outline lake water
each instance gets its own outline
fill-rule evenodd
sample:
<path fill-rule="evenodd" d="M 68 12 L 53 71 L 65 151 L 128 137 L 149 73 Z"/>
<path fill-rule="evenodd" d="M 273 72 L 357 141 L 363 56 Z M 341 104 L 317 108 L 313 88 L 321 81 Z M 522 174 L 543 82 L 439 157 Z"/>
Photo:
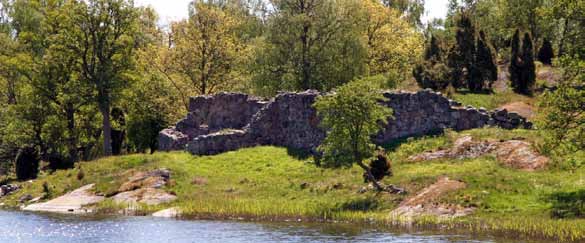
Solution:
<path fill-rule="evenodd" d="M 393 232 L 386 230 L 359 227 L 354 225 L 336 224 L 265 223 L 257 223 L 226 221 L 199 221 L 164 219 L 148 217 L 141 217 L 87 218 L 81 218 L 70 216 L 52 216 L 29 213 L 5 211 L 0 211 L 0 242 L 43 242 L 80 242 L 84 243 L 105 242 L 170 242 L 174 243 L 191 242 L 218 242 L 222 243 L 239 242 L 347 242 L 425 242 L 432 243 L 455 242 L 520 242 L 518 241 L 504 241 L 495 238 L 460 235 L 439 235 L 411 232 L 407 233 Z"/>

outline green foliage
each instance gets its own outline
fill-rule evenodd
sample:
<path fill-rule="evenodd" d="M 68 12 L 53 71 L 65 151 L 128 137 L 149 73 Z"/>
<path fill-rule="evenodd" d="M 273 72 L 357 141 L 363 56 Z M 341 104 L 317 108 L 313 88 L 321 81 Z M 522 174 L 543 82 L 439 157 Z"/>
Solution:
<path fill-rule="evenodd" d="M 423 64 L 419 64 L 415 67 L 413 71 L 413 75 L 416 80 L 419 87 L 424 88 L 429 88 L 435 90 L 445 90 L 451 83 L 451 74 L 450 76 L 451 69 L 443 63 L 424 62 Z"/>
<path fill-rule="evenodd" d="M 457 26 L 455 34 L 455 43 L 450 51 L 448 58 L 448 64 L 452 71 L 452 85 L 456 88 L 467 86 L 473 91 L 477 91 L 476 83 L 471 82 L 471 76 L 475 71 L 475 64 L 474 66 L 476 45 L 475 40 L 476 29 L 474 24 L 473 24 L 468 12 L 461 12 L 459 18 L 456 22 Z"/>
<path fill-rule="evenodd" d="M 187 83 L 184 86 L 187 96 L 197 94 L 207 95 L 226 89 L 241 81 L 242 75 L 240 68 L 242 58 L 246 56 L 246 47 L 243 41 L 237 37 L 237 30 L 242 24 L 239 18 L 227 8 L 223 8 L 214 3 L 203 1 L 194 1 L 192 5 L 193 10 L 188 20 L 173 23 L 172 27 L 173 45 L 169 50 L 169 67 L 168 76 L 176 76 L 180 81 Z"/>
<path fill-rule="evenodd" d="M 70 48 L 74 57 L 81 63 L 79 70 L 79 77 L 83 82 L 91 85 L 95 100 L 102 116 L 103 154 L 107 156 L 112 154 L 111 124 L 110 115 L 112 103 L 119 98 L 122 91 L 129 86 L 131 80 L 129 76 L 135 60 L 136 39 L 138 28 L 138 12 L 133 6 L 132 1 L 122 0 L 91 0 L 79 2 L 69 2 L 70 6 L 69 16 L 66 20 L 66 27 Z"/>
<path fill-rule="evenodd" d="M 547 91 L 541 96 L 539 101 L 540 113 L 538 121 L 538 126 L 543 132 L 545 136 L 545 150 L 552 154 L 556 154 L 561 158 L 572 153 L 585 150 L 585 141 L 583 138 L 585 135 L 585 90 L 582 88 L 585 83 L 585 75 L 583 71 L 585 67 L 585 62 L 579 59 L 563 58 L 561 62 L 564 68 L 564 77 L 565 81 L 559 85 L 557 89 L 553 91 Z"/>
<path fill-rule="evenodd" d="M 317 110 L 318 114 L 322 119 L 321 124 L 327 131 L 326 137 L 319 149 L 323 154 L 323 160 L 325 165 L 334 167 L 345 166 L 350 166 L 356 163 L 361 164 L 364 159 L 372 156 L 376 148 L 371 140 L 371 136 L 376 135 L 392 114 L 392 110 L 381 104 L 385 99 L 382 94 L 376 87 L 361 80 L 356 80 L 338 88 L 334 94 L 319 97 L 314 106 Z"/>
<path fill-rule="evenodd" d="M 292 0 L 274 1 L 274 12 L 268 20 L 268 28 L 266 38 L 266 43 L 256 58 L 255 85 L 261 94 L 273 94 L 280 90 L 304 90 L 308 89 L 329 90 L 352 79 L 357 76 L 364 73 L 363 57 L 367 54 L 360 42 L 355 19 L 356 5 L 348 1 L 340 1 L 326 0 L 322 1 L 302 0 L 298 3 Z"/>
<path fill-rule="evenodd" d="M 431 40 L 425 49 L 424 60 L 413 68 L 413 76 L 420 88 L 430 88 L 434 90 L 445 90 L 451 83 L 451 70 L 448 66 L 444 64 L 444 56 L 440 41 L 436 36 L 431 36 Z"/>

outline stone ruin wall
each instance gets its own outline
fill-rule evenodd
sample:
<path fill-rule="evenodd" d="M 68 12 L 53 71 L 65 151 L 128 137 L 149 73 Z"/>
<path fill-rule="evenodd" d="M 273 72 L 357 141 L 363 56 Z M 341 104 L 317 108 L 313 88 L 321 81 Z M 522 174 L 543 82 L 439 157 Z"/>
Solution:
<path fill-rule="evenodd" d="M 299 93 L 281 93 L 271 100 L 266 100 L 240 93 L 222 93 L 212 96 L 200 96 L 191 98 L 188 115 L 173 127 L 164 130 L 159 133 L 159 149 L 164 151 L 179 150 L 186 150 L 195 155 L 209 155 L 260 145 L 269 145 L 280 146 L 303 151 L 314 152 L 325 136 L 324 130 L 319 127 L 319 119 L 312 105 L 321 93 L 311 90 Z M 448 128 L 458 131 L 489 126 L 497 126 L 508 129 L 531 127 L 531 123 L 517 114 L 503 110 L 488 111 L 482 108 L 463 107 L 458 103 L 448 99 L 439 93 L 428 90 L 416 92 L 385 92 L 384 96 L 389 100 L 383 103 L 392 108 L 394 112 L 386 127 L 373 138 L 377 144 L 384 144 L 403 138 L 438 133 Z"/>

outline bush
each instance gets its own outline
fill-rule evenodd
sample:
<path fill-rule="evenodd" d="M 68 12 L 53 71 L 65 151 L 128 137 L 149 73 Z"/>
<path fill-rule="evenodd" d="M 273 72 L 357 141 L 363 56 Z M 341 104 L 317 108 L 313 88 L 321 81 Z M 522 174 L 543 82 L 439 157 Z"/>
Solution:
<path fill-rule="evenodd" d="M 424 62 L 424 63 L 415 66 L 413 71 L 413 75 L 419 86 L 424 89 L 428 88 L 439 91 L 446 89 L 449 86 L 451 77 L 450 74 L 451 70 L 445 64 L 441 63 Z"/>
<path fill-rule="evenodd" d="M 35 179 L 39 171 L 39 160 L 40 160 L 38 152 L 35 147 L 31 146 L 26 146 L 21 148 L 18 153 L 15 162 L 15 167 L 17 179 L 22 180 Z"/>

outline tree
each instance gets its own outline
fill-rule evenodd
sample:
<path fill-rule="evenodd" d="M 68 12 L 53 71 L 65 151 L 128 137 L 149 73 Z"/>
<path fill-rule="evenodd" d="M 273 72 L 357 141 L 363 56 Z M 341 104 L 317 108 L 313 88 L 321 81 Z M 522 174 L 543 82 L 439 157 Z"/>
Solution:
<path fill-rule="evenodd" d="M 585 56 L 585 21 L 583 21 L 583 16 L 585 16 L 585 1 L 563 0 L 556 0 L 554 1 L 547 1 L 548 3 L 539 9 L 541 13 L 542 21 L 551 24 L 554 31 L 548 36 L 551 37 L 556 37 L 555 43 L 558 47 L 558 57 L 565 55 L 572 56 L 576 55 Z"/>
<path fill-rule="evenodd" d="M 366 42 L 367 54 L 366 64 L 368 69 L 366 75 L 375 75 L 389 73 L 393 73 L 397 74 L 396 79 L 401 80 L 406 79 L 416 62 L 420 58 L 424 44 L 422 35 L 406 21 L 402 19 L 399 12 L 392 8 L 384 7 L 378 0 L 368 0 L 366 1 L 360 1 L 363 12 L 359 19 L 359 23 L 364 26 L 363 30 Z"/>
<path fill-rule="evenodd" d="M 533 43 L 529 33 L 525 33 L 524 37 L 522 41 L 522 45 L 520 45 L 520 31 L 518 30 L 515 34 L 512 41 L 512 50 L 510 67 L 509 68 L 511 84 L 515 92 L 525 94 L 530 94 L 534 85 L 536 77 L 535 71 Z"/>
<path fill-rule="evenodd" d="M 240 58 L 245 50 L 245 45 L 238 39 L 236 31 L 240 24 L 240 20 L 234 17 L 230 11 L 214 4 L 203 1 L 194 1 L 192 14 L 188 20 L 174 23 L 172 27 L 172 34 L 173 45 L 170 50 L 170 54 L 172 73 L 178 75 L 180 79 L 187 80 L 190 86 L 187 90 L 193 90 L 192 94 L 210 94 L 226 87 L 239 78 L 238 68 Z"/>
<path fill-rule="evenodd" d="M 102 119 L 103 154 L 107 156 L 112 155 L 111 132 L 112 127 L 110 116 L 112 104 L 124 88 L 128 86 L 129 80 L 127 76 L 132 67 L 135 47 L 135 37 L 137 29 L 137 12 L 130 1 L 124 0 L 88 0 L 90 1 L 71 2 L 72 6 L 67 24 L 67 32 L 72 43 L 68 46 L 79 61 L 81 66 L 81 79 L 92 86 Z"/>
<path fill-rule="evenodd" d="M 425 14 L 424 4 L 424 0 L 382 0 L 382 3 L 387 7 L 392 8 L 398 10 L 401 14 L 405 16 L 406 20 L 415 27 L 421 27 L 423 23 L 421 17 Z"/>
<path fill-rule="evenodd" d="M 520 90 L 520 87 L 519 87 L 522 69 L 521 45 L 520 40 L 520 30 L 516 30 L 511 41 L 511 50 L 509 70 L 511 85 L 514 90 Z"/>
<path fill-rule="evenodd" d="M 358 5 L 353 1 L 317 0 L 273 0 L 272 4 L 274 9 L 267 21 L 268 28 L 266 36 L 266 40 L 258 53 L 255 63 L 255 87 L 262 94 L 272 95 L 279 90 L 303 90 L 310 89 L 329 90 L 354 78 L 364 73 L 364 58 L 366 54 L 360 38 L 356 17 Z"/>
<path fill-rule="evenodd" d="M 539 99 L 539 115 L 537 119 L 537 123 L 543 134 L 545 146 L 543 150 L 549 153 L 558 155 L 563 158 L 572 153 L 585 150 L 585 118 L 585 84 L 585 63 L 582 59 L 564 57 L 559 60 L 563 71 L 563 81 L 559 84 L 557 89 L 546 91 Z"/>
<path fill-rule="evenodd" d="M 375 150 L 376 146 L 372 143 L 371 136 L 375 135 L 387 122 L 392 114 L 392 110 L 382 104 L 386 99 L 378 89 L 370 84 L 357 80 L 337 88 L 335 94 L 320 96 L 314 105 L 321 119 L 321 124 L 327 131 L 326 137 L 322 144 L 318 149 L 323 153 L 323 158 L 325 165 L 334 166 L 350 166 L 356 164 L 366 171 L 369 179 L 378 190 L 384 190 L 384 188 L 378 184 L 371 172 L 371 168 L 364 164 L 363 160 L 372 156 Z"/>
<path fill-rule="evenodd" d="M 487 87 L 491 88 L 493 82 L 497 80 L 498 76 L 498 68 L 496 63 L 493 49 L 489 43 L 483 31 L 480 31 L 480 35 L 477 41 L 477 48 L 475 58 L 475 69 L 477 73 L 472 79 L 472 81 L 470 81 L 474 83 L 475 90 L 479 90 L 485 88 L 487 83 Z"/>
<path fill-rule="evenodd" d="M 531 93 L 536 80 L 536 69 L 534 61 L 534 47 L 531 35 L 529 33 L 525 33 L 523 41 L 522 50 L 522 54 L 523 70 L 522 75 L 520 79 L 520 87 L 521 93 L 527 94 Z"/>
<path fill-rule="evenodd" d="M 444 63 L 443 51 L 439 39 L 433 35 L 430 39 L 429 43 L 425 49 L 424 60 L 417 64 L 413 70 L 413 76 L 420 88 L 429 88 L 435 90 L 445 90 L 451 82 L 450 69 Z"/>
<path fill-rule="evenodd" d="M 452 48 L 449 55 L 448 65 L 452 70 L 453 87 L 458 88 L 467 85 L 470 91 L 477 91 L 479 87 L 472 81 L 471 75 L 477 70 L 474 70 L 475 54 L 476 49 L 475 44 L 475 34 L 476 30 L 474 25 L 471 20 L 468 12 L 461 12 L 457 25 L 455 41 L 456 42 Z"/>
<path fill-rule="evenodd" d="M 552 44 L 549 40 L 545 38 L 541 47 L 539 50 L 538 56 L 538 60 L 544 64 L 547 65 L 552 65 L 552 60 L 554 57 L 554 51 L 552 45 Z"/>

